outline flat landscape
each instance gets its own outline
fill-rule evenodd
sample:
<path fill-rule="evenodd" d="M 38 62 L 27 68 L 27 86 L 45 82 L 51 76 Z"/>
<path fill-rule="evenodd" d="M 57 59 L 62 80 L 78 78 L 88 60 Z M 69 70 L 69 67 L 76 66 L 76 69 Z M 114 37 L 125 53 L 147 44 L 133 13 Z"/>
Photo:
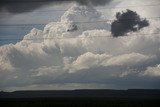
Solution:
<path fill-rule="evenodd" d="M 63 90 L 59 91 L 25 91 L 5 92 L 1 92 L 0 95 L 0 105 L 3 106 L 23 107 L 33 107 L 37 106 L 42 107 L 49 107 L 53 106 L 57 107 L 62 106 L 66 106 L 73 107 L 71 106 L 82 107 L 86 107 L 90 106 L 95 107 L 102 107 L 106 106 L 117 107 L 121 106 L 126 107 L 143 107 L 160 106 L 160 102 L 159 104 L 160 98 L 160 90 L 70 90 Z"/>

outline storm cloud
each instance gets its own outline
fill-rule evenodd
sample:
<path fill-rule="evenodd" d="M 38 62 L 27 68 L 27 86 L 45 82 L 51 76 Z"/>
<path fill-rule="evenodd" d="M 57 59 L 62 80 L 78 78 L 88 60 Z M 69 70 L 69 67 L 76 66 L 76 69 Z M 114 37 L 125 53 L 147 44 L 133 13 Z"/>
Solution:
<path fill-rule="evenodd" d="M 55 1 L 59 1 L 57 0 L 3 0 L 1 1 L 0 2 L 0 12 L 8 12 L 14 14 L 18 14 L 26 12 L 34 11 L 35 9 L 49 5 L 53 5 L 54 4 L 56 5 L 57 3 L 61 3 L 61 1 L 57 2 L 53 2 Z"/>
<path fill-rule="evenodd" d="M 50 85 L 57 86 L 56 89 L 60 89 L 70 87 L 70 89 L 81 88 L 86 88 L 94 84 L 93 88 L 114 88 L 118 89 L 133 88 L 160 88 L 159 81 L 160 83 L 160 71 L 159 67 L 160 61 L 160 35 L 159 37 L 160 29 L 160 21 L 150 21 L 150 25 L 141 29 L 134 35 L 135 32 L 131 32 L 125 36 L 114 38 L 110 30 L 111 24 L 107 22 L 98 22 L 99 20 L 103 20 L 103 14 L 92 7 L 91 6 L 87 6 L 75 4 L 63 14 L 58 22 L 51 22 L 46 25 L 43 30 L 39 30 L 34 28 L 20 41 L 15 44 L 11 44 L 0 46 L 0 89 L 4 90 L 11 89 L 11 87 L 23 87 Z M 77 30 L 73 30 L 71 25 L 76 25 Z M 78 22 L 90 22 L 90 21 L 98 23 L 75 23 Z M 68 29 L 72 29 L 72 31 L 68 31 Z"/>
<path fill-rule="evenodd" d="M 88 5 L 90 4 L 96 6 L 102 5 L 101 6 L 105 5 L 113 0 L 74 0 L 77 2 L 81 5 Z"/>
<path fill-rule="evenodd" d="M 143 19 L 135 12 L 131 10 L 127 9 L 126 11 L 121 13 L 122 12 L 117 12 L 116 15 L 116 20 L 112 22 L 111 29 L 111 31 L 114 37 L 123 36 L 125 36 L 125 34 L 132 31 L 133 32 L 135 32 L 143 28 L 144 27 L 149 26 L 149 24 L 148 20 L 144 19 Z"/>
<path fill-rule="evenodd" d="M 49 5 L 54 5 L 63 3 L 68 2 L 76 2 L 80 4 L 81 5 L 91 5 L 95 6 L 104 5 L 110 2 L 112 0 L 1 0 L 0 3 L 0 12 L 6 11 L 11 13 L 14 14 L 27 12 L 35 10 L 35 9 Z"/>

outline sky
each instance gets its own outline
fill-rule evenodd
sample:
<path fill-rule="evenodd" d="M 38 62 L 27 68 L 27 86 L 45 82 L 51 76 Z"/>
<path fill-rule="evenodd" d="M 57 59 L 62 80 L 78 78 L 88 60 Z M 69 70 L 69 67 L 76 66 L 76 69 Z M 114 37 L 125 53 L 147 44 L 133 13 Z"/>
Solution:
<path fill-rule="evenodd" d="M 27 2 L 24 0 L 17 2 L 11 0 L 7 0 L 7 3 L 3 1 L 0 7 L 0 90 L 6 91 L 25 90 L 62 90 L 85 89 L 160 89 L 160 15 L 159 11 L 160 7 L 160 0 L 134 0 L 130 1 L 126 0 L 111 0 L 103 1 L 98 3 L 97 0 L 89 0 L 86 2 L 76 0 L 66 1 L 51 1 L 45 2 L 42 0 L 40 3 L 38 0 Z M 118 37 L 114 37 L 111 31 L 112 27 L 112 23 L 116 20 L 116 12 L 126 13 L 126 8 L 136 12 L 142 19 L 146 19 L 150 24 L 136 31 L 127 30 L 127 33 Z"/>

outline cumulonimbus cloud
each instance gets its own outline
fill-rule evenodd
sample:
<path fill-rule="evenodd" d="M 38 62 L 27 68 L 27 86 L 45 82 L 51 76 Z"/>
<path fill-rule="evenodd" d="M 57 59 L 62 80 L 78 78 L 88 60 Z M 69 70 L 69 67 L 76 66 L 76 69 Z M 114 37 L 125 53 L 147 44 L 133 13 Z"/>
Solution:
<path fill-rule="evenodd" d="M 160 33 L 159 28 L 159 21 L 151 21 L 149 26 L 141 29 L 137 32 L 131 32 L 127 34 L 130 36 L 125 36 L 114 38 L 111 33 L 110 28 L 110 24 L 106 22 L 97 22 L 104 19 L 101 16 L 102 13 L 99 12 L 92 7 L 75 5 L 68 10 L 64 14 L 58 23 L 52 22 L 45 26 L 44 30 L 32 29 L 30 33 L 24 36 L 23 40 L 14 44 L 5 45 L 0 47 L 0 88 L 6 89 L 9 87 L 20 87 L 32 85 L 51 84 L 64 84 L 70 83 L 77 84 L 75 83 L 86 84 L 94 83 L 97 84 L 111 84 L 115 86 L 122 86 L 118 88 L 129 87 L 129 84 L 134 84 L 133 87 L 139 87 L 144 88 L 153 86 L 159 88 L 159 84 L 156 83 L 160 81 L 157 77 L 154 81 L 148 81 L 148 78 L 154 78 L 156 73 L 159 68 L 147 68 L 152 67 L 160 63 L 160 38 L 158 33 Z M 71 25 L 76 25 L 77 29 L 69 32 Z M 75 23 L 78 22 L 88 22 L 91 21 L 97 23 Z M 129 72 L 131 68 L 135 72 Z M 147 83 L 153 83 L 152 85 Z"/>

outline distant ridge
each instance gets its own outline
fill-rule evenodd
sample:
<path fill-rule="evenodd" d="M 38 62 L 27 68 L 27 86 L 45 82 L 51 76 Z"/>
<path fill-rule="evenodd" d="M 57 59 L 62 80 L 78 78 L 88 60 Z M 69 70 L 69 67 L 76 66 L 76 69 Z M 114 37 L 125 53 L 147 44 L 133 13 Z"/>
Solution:
<path fill-rule="evenodd" d="M 0 100 L 5 98 L 100 98 L 123 99 L 159 99 L 160 101 L 160 89 L 135 89 L 121 90 L 103 89 L 79 89 L 77 90 L 26 90 L 22 91 L 6 92 L 0 92 Z"/>

